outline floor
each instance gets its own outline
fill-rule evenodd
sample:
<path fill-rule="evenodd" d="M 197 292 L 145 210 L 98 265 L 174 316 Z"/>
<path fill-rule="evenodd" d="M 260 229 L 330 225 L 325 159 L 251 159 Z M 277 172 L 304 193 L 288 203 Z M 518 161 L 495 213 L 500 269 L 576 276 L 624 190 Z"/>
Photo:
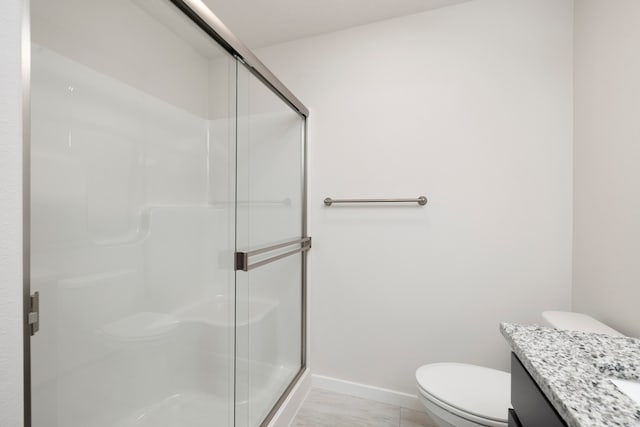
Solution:
<path fill-rule="evenodd" d="M 435 423 L 424 413 L 396 406 L 314 388 L 310 392 L 290 427 L 436 427 Z"/>

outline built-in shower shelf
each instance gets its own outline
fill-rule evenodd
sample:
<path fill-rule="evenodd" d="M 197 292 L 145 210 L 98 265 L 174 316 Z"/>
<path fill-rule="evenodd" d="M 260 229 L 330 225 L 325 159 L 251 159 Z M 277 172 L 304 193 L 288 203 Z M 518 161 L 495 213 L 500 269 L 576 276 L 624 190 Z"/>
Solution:
<path fill-rule="evenodd" d="M 106 325 L 102 328 L 102 332 L 111 337 L 126 341 L 130 341 L 147 340 L 162 337 L 172 332 L 178 327 L 180 322 L 178 318 L 170 314 L 153 312 L 140 312 L 120 319 Z"/>
<path fill-rule="evenodd" d="M 234 327 L 234 300 L 224 297 L 203 298 L 197 303 L 186 305 L 170 313 L 150 312 L 139 312 L 119 319 L 107 324 L 101 328 L 101 332 L 112 338 L 125 341 L 138 341 L 151 340 L 162 337 L 172 332 L 182 325 L 191 324 L 198 324 L 225 329 Z M 274 315 L 278 307 L 277 302 L 266 299 L 255 299 L 251 301 L 244 299 L 238 299 L 237 304 L 238 317 L 235 321 L 235 325 L 241 327 L 265 322 L 268 316 Z"/>
<path fill-rule="evenodd" d="M 195 303 L 184 306 L 175 311 L 175 315 L 184 323 L 200 323 L 219 328 L 233 328 L 234 324 L 238 327 L 264 322 L 270 315 L 274 315 L 278 307 L 278 302 L 273 300 L 262 298 L 252 298 L 251 301 L 245 298 L 234 299 L 222 296 L 216 296 L 203 299 Z"/>

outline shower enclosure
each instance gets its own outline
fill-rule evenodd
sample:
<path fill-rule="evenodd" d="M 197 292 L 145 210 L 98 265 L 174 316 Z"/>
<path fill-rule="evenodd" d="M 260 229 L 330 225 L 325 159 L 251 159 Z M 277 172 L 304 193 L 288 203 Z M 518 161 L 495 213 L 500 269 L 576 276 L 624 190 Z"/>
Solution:
<path fill-rule="evenodd" d="M 252 427 L 266 424 L 305 368 L 305 257 L 311 241 L 306 235 L 305 184 L 306 108 L 249 52 L 199 0 L 31 0 L 30 135 L 25 163 L 28 172 L 26 229 L 30 234 L 25 250 L 26 276 L 26 425 L 34 427 Z"/>

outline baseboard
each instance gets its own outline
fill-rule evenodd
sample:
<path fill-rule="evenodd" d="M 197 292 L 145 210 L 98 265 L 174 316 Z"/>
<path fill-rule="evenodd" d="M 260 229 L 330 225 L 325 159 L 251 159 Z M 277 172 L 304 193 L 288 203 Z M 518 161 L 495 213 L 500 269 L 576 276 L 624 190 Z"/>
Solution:
<path fill-rule="evenodd" d="M 382 388 L 329 377 L 313 374 L 313 387 L 319 388 L 335 392 L 389 404 L 423 412 L 426 410 L 417 396 L 410 394 Z"/>
<path fill-rule="evenodd" d="M 268 425 L 268 427 L 288 427 L 292 422 L 303 403 L 312 385 L 312 376 L 307 369 L 302 375 L 293 389 L 278 411 L 274 416 Z"/>

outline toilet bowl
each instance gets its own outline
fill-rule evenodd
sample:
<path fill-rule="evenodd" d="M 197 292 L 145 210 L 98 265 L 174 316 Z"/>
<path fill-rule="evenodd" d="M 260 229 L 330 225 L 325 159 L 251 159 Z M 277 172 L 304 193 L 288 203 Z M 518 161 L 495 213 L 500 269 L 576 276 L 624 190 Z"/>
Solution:
<path fill-rule="evenodd" d="M 418 383 L 419 397 L 434 419 L 440 427 L 470 427 L 483 426 L 500 427 L 507 426 L 506 409 L 510 403 L 510 377 L 508 373 L 493 369 L 473 365 L 456 363 L 438 363 L 422 366 L 416 371 L 416 378 Z"/>
<path fill-rule="evenodd" d="M 508 427 L 507 417 L 510 404 L 510 374 L 502 371 L 474 365 L 455 363 L 435 363 L 422 366 L 416 372 L 416 380 L 420 398 L 427 411 L 439 427 Z M 542 313 L 542 318 L 547 325 L 559 329 L 623 336 L 621 333 L 584 314 L 558 311 L 547 311 Z"/>

